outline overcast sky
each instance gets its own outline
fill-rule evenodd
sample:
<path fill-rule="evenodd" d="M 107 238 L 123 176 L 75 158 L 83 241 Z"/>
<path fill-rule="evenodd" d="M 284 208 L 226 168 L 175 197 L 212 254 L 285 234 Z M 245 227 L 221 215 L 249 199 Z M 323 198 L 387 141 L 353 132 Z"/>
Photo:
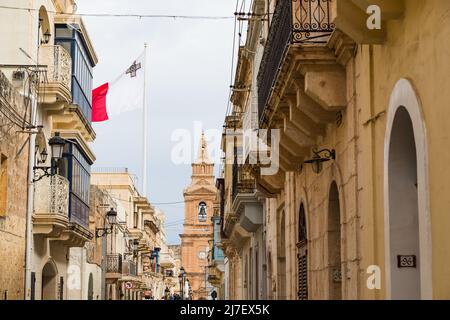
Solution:
<path fill-rule="evenodd" d="M 195 121 L 201 121 L 206 129 L 221 129 L 225 115 L 229 91 L 231 60 L 234 20 L 208 20 L 156 19 L 85 17 L 84 20 L 100 61 L 94 72 L 94 84 L 99 85 L 113 80 L 125 70 L 142 52 L 144 41 L 150 45 L 148 73 L 149 77 L 148 91 L 149 123 L 149 162 L 148 195 L 152 203 L 174 202 L 183 200 L 183 189 L 190 183 L 191 165 L 174 165 L 171 160 L 171 151 L 175 144 L 171 139 L 172 133 L 178 129 L 188 130 L 193 134 Z M 93 124 L 98 136 L 92 148 L 97 155 L 96 167 L 127 167 L 142 180 L 142 120 L 141 111 L 133 111 L 115 119 L 99 124 Z M 236 4 L 235 0 L 166 0 L 162 1 L 150 0 L 78 0 L 78 13 L 122 13 L 219 16 L 233 16 Z M 157 206 L 166 212 L 166 220 L 171 226 L 167 228 L 168 240 L 170 244 L 179 243 L 178 234 L 182 232 L 183 204 Z M 173 221 L 180 223 L 174 228 Z M 198 141 L 198 130 L 195 138 Z"/>

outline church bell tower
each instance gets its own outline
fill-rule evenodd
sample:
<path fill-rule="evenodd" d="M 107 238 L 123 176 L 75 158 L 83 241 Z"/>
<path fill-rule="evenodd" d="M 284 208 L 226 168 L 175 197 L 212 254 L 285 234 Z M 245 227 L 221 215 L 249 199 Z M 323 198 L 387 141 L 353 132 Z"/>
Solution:
<path fill-rule="evenodd" d="M 184 217 L 183 234 L 180 235 L 181 239 L 181 263 L 185 270 L 189 284 L 192 289 L 193 299 L 207 298 L 208 294 L 207 289 L 207 274 L 209 245 L 209 241 L 213 239 L 213 225 L 211 219 L 213 215 L 213 203 L 215 199 L 217 190 L 215 186 L 214 177 L 214 163 L 209 159 L 207 144 L 203 133 L 202 132 L 197 159 L 192 165 L 192 170 L 191 183 L 184 191 Z"/>

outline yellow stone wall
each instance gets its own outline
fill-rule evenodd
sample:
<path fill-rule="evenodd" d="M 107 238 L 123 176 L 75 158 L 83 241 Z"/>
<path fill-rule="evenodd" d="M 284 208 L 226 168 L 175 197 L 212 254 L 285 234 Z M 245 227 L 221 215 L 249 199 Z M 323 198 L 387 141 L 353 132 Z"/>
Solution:
<path fill-rule="evenodd" d="M 0 250 L 2 261 L 0 265 L 0 299 L 24 299 L 24 294 L 25 235 L 26 227 L 27 185 L 28 155 L 28 145 L 27 141 L 28 135 L 18 132 L 20 128 L 12 123 L 4 114 L 0 112 L 0 148 L 2 184 L 0 189 L 2 205 L 0 216 Z M 11 90 L 11 85 L 0 70 L 1 91 L 0 108 L 5 111 L 4 101 L 21 114 L 25 114 L 25 107 L 22 100 L 15 91 L 12 91 L 13 96 L 5 96 L 7 87 Z M 26 117 L 29 122 L 29 111 Z"/>

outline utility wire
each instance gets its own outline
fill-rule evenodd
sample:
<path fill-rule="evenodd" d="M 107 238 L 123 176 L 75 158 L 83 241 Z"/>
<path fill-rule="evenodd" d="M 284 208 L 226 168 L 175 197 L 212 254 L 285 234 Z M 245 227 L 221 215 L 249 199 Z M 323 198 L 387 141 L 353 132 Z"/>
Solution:
<path fill-rule="evenodd" d="M 235 19 L 235 16 L 213 16 L 191 15 L 180 15 L 158 14 L 125 14 L 103 13 L 80 13 L 70 14 L 53 11 L 47 11 L 47 12 L 55 14 L 67 15 L 71 16 L 90 17 L 103 17 L 126 18 L 140 18 L 138 19 L 147 18 L 158 18 L 181 19 L 204 20 L 226 20 Z M 4 9 L 24 11 L 29 11 L 27 12 L 36 11 L 40 10 L 35 8 L 30 8 L 10 6 L 6 6 L 2 5 L 0 9 Z"/>
<path fill-rule="evenodd" d="M 236 37 L 237 25 L 238 21 L 237 17 L 235 17 L 234 28 L 233 36 L 232 55 L 232 59 L 230 75 L 230 86 L 229 95 L 227 103 L 227 107 L 225 116 L 226 118 L 229 114 L 231 105 L 232 87 L 233 83 L 234 65 L 235 57 Z M 236 7 L 235 11 L 237 12 L 237 11 L 239 7 L 239 0 L 236 0 Z"/>

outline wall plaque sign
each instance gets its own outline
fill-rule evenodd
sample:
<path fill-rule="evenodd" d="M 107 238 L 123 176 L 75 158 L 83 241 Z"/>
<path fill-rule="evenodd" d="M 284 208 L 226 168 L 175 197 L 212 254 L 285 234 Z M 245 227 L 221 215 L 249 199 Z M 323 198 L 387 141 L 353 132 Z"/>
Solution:
<path fill-rule="evenodd" d="M 397 255 L 398 268 L 415 268 L 417 267 L 416 256 L 414 255 Z"/>

